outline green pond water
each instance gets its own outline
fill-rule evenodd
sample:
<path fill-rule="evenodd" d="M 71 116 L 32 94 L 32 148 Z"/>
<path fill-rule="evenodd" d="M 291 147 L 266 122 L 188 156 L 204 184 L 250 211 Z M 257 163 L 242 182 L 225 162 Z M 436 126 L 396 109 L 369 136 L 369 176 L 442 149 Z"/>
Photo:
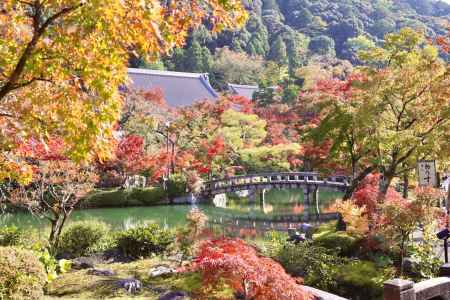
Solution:
<path fill-rule="evenodd" d="M 106 222 L 116 229 L 124 229 L 140 223 L 149 222 L 155 222 L 168 227 L 181 226 L 185 223 L 185 217 L 187 213 L 192 207 L 191 205 L 167 205 L 163 206 L 116 208 L 88 209 L 74 211 L 69 222 L 87 220 L 96 220 Z M 227 203 L 226 207 L 216 207 L 212 204 L 208 205 L 202 204 L 197 206 L 210 216 L 230 216 L 235 217 L 248 216 L 271 219 L 276 216 L 285 215 L 298 215 L 305 212 L 303 197 L 303 190 L 271 190 L 266 192 L 265 203 L 263 207 L 259 201 L 252 203 L 246 198 L 240 198 L 236 196 L 228 197 Z M 14 225 L 21 228 L 43 228 L 48 226 L 48 221 L 34 217 L 27 213 L 0 214 L 0 226 L 9 225 Z M 338 198 L 343 195 L 339 192 L 327 190 L 322 190 L 319 194 L 320 203 L 319 208 L 322 211 L 331 205 Z M 312 202 L 308 212 L 315 213 L 317 207 Z"/>

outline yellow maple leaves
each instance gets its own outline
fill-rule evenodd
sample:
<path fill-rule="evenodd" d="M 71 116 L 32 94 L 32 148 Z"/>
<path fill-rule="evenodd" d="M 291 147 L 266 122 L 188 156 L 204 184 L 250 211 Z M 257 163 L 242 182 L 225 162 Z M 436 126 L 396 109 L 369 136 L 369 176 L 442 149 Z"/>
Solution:
<path fill-rule="evenodd" d="M 0 158 L 2 157 L 0 180 L 11 177 L 14 169 L 21 170 L 18 158 L 11 160 L 5 157 L 15 157 L 15 149 L 23 141 L 32 137 L 44 140 L 50 136 L 62 136 L 67 146 L 66 154 L 73 159 L 82 160 L 94 155 L 109 156 L 109 142 L 112 137 L 112 126 L 119 116 L 122 100 L 117 88 L 126 82 L 128 56 L 133 53 L 149 60 L 154 59 L 173 48 L 183 44 L 191 28 L 200 24 L 207 18 L 214 30 L 242 25 L 247 15 L 240 2 L 236 0 L 188 0 L 163 2 L 154 0 L 72 0 L 30 1 L 6 0 L 0 4 Z"/>
<path fill-rule="evenodd" d="M 340 213 L 343 219 L 347 226 L 347 231 L 352 234 L 356 236 L 362 236 L 366 234 L 369 230 L 369 221 L 366 212 L 366 208 L 358 206 L 350 200 L 347 201 L 337 200 L 333 206 L 332 210 L 335 210 Z"/>

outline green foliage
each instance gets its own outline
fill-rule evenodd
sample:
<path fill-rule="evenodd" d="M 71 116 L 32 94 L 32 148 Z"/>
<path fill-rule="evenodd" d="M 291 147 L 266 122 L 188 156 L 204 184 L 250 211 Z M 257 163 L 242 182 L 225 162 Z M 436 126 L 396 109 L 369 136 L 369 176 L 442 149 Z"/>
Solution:
<path fill-rule="evenodd" d="M 268 59 L 269 58 L 271 60 L 281 64 L 286 64 L 287 62 L 287 50 L 286 45 L 282 37 L 278 36 L 274 41 L 271 46 L 271 48 Z"/>
<path fill-rule="evenodd" d="M 70 270 L 71 266 L 71 261 L 63 259 L 58 260 L 49 252 L 47 248 L 43 248 L 36 245 L 33 248 L 35 256 L 39 259 L 39 261 L 43 264 L 46 276 L 46 282 L 49 283 L 53 281 L 61 274 L 65 273 Z"/>
<path fill-rule="evenodd" d="M 168 247 L 175 241 L 175 237 L 172 231 L 162 228 L 157 224 L 149 224 L 145 225 L 141 225 L 118 233 L 116 239 L 118 249 L 126 256 L 134 258 L 145 257 L 149 257 L 156 254 L 161 254 L 170 248 Z"/>
<path fill-rule="evenodd" d="M 253 114 L 247 114 L 230 109 L 222 113 L 221 119 L 223 126 L 221 130 L 225 140 L 232 148 L 235 152 L 245 147 L 255 146 L 262 142 L 266 135 L 267 134 L 265 129 L 266 125 L 266 121 Z"/>
<path fill-rule="evenodd" d="M 376 46 L 374 41 L 368 37 L 363 35 L 361 35 L 354 38 L 349 38 L 345 44 L 345 48 L 344 50 L 346 58 L 351 60 L 354 64 L 355 63 L 359 62 L 358 58 L 358 54 L 360 51 L 364 51 L 375 48 Z"/>
<path fill-rule="evenodd" d="M 17 246 L 21 243 L 23 235 L 22 231 L 17 228 L 18 227 L 12 226 L 10 227 L 6 226 L 1 228 L 0 229 L 0 246 Z"/>
<path fill-rule="evenodd" d="M 376 266 L 373 262 L 365 261 L 353 261 L 339 268 L 339 272 L 336 274 L 338 283 L 338 289 L 335 291 L 340 295 L 353 299 L 359 300 L 368 299 L 381 299 L 383 294 L 383 282 L 393 276 L 393 270 L 389 268 L 387 269 L 377 269 Z"/>
<path fill-rule="evenodd" d="M 291 168 L 288 158 L 299 153 L 300 149 L 300 145 L 295 143 L 291 144 L 281 144 L 273 146 L 263 146 L 252 148 L 243 149 L 239 152 L 242 163 L 248 172 L 275 171 L 289 171 Z"/>
<path fill-rule="evenodd" d="M 211 69 L 212 61 L 212 56 L 209 49 L 206 47 L 201 45 L 198 41 L 194 41 L 187 49 L 175 49 L 172 56 L 167 60 L 166 64 L 170 70 L 181 71 L 185 71 L 201 73 L 207 72 Z"/>
<path fill-rule="evenodd" d="M 345 232 L 341 231 L 336 232 L 326 232 L 319 234 L 314 235 L 314 244 L 321 247 L 332 250 L 343 256 L 349 256 L 347 257 L 353 256 L 358 253 L 359 249 L 359 240 Z"/>
<path fill-rule="evenodd" d="M 12 247 L 0 247 L 0 299 L 23 300 L 28 300 L 43 299 L 43 289 L 46 282 L 44 267 L 32 251 L 19 249 Z"/>
<path fill-rule="evenodd" d="M 184 69 L 193 72 L 201 73 L 209 71 L 211 67 L 212 61 L 212 57 L 210 52 L 208 48 L 202 46 L 196 41 L 192 43 L 191 47 L 187 50 L 185 54 Z"/>
<path fill-rule="evenodd" d="M 186 184 L 186 180 L 183 176 L 174 174 L 170 178 L 167 183 L 167 189 L 166 193 L 167 193 L 169 199 L 174 199 L 174 198 L 182 196 L 186 194 L 186 190 L 187 188 Z"/>
<path fill-rule="evenodd" d="M 432 230 L 431 226 L 425 226 L 423 233 L 423 240 L 417 244 L 412 245 L 414 246 L 410 250 L 410 255 L 414 262 L 412 272 L 418 275 L 419 279 L 428 279 L 439 276 L 439 270 L 442 263 L 441 259 L 437 256 L 435 251 L 435 247 L 437 240 L 436 236 Z"/>
<path fill-rule="evenodd" d="M 266 27 L 262 21 L 260 17 L 256 16 L 255 14 L 251 14 L 246 26 L 245 31 L 249 33 L 249 38 L 244 48 L 249 55 L 254 56 L 256 55 L 265 57 L 269 50 L 268 35 L 269 35 Z"/>
<path fill-rule="evenodd" d="M 388 33 L 390 33 L 396 30 L 396 24 L 394 20 L 385 18 L 387 19 L 381 19 L 376 21 L 372 28 L 372 30 L 373 34 L 380 38 L 382 38 Z"/>
<path fill-rule="evenodd" d="M 211 83 L 218 88 L 222 90 L 226 89 L 228 83 L 250 85 L 257 84 L 260 73 L 263 72 L 263 60 L 259 57 L 246 55 L 245 53 L 233 51 L 226 47 L 225 48 L 217 49 L 211 71 L 212 72 Z"/>
<path fill-rule="evenodd" d="M 83 221 L 79 222 L 75 222 L 68 225 L 63 231 L 60 239 L 58 252 L 71 255 L 71 256 L 76 257 L 84 256 L 104 250 L 110 245 L 110 240 L 108 237 L 110 234 L 110 228 L 106 223 L 95 221 Z"/>
<path fill-rule="evenodd" d="M 337 285 L 336 276 L 338 269 L 346 260 L 337 256 L 331 251 L 322 247 L 318 247 L 310 242 L 306 242 L 295 244 L 287 241 L 287 235 L 275 232 L 269 232 L 266 236 L 266 241 L 264 245 L 265 254 L 272 257 L 281 264 L 288 273 L 294 276 L 299 276 L 304 278 L 305 284 L 329 291 L 336 289 Z"/>
<path fill-rule="evenodd" d="M 228 47 L 235 52 L 244 52 L 251 56 L 259 55 L 268 60 L 273 60 L 278 64 L 294 66 L 294 70 L 303 64 L 298 60 L 308 59 L 312 56 L 325 54 L 334 55 L 341 59 L 350 59 L 354 63 L 359 63 L 353 53 L 349 53 L 351 40 L 362 35 L 377 44 L 381 44 L 386 33 L 394 32 L 403 27 L 407 26 L 423 31 L 430 37 L 440 34 L 446 34 L 446 17 L 450 12 L 450 5 L 443 1 L 423 0 L 405 0 L 399 1 L 379 0 L 341 1 L 323 0 L 317 1 L 303 0 L 267 1 L 245 1 L 250 16 L 246 26 L 239 31 L 226 31 L 217 35 L 205 34 L 204 25 L 192 33 L 191 40 L 198 43 L 203 47 L 207 47 L 211 53 L 216 53 L 219 48 Z M 300 41 L 295 35 L 302 35 L 304 40 L 313 40 L 309 58 L 303 55 L 309 47 Z M 166 61 L 182 61 L 176 50 L 173 56 Z M 198 46 L 191 42 L 187 45 L 185 51 Z M 183 71 L 195 71 L 185 69 Z"/>
<path fill-rule="evenodd" d="M 277 231 L 268 231 L 264 236 L 263 242 L 260 246 L 264 254 L 270 257 L 275 258 L 285 245 L 287 242 L 288 236 L 286 233 Z"/>
<path fill-rule="evenodd" d="M 141 206 L 157 205 L 163 203 L 166 198 L 166 193 L 161 187 L 152 187 L 150 188 L 136 188 L 129 190 L 122 189 L 106 190 L 100 190 L 89 195 L 83 204 L 91 208 L 118 207 Z"/>
<path fill-rule="evenodd" d="M 320 55 L 333 55 L 335 52 L 335 42 L 330 37 L 321 35 L 316 37 L 312 38 L 309 44 L 309 50 Z"/>

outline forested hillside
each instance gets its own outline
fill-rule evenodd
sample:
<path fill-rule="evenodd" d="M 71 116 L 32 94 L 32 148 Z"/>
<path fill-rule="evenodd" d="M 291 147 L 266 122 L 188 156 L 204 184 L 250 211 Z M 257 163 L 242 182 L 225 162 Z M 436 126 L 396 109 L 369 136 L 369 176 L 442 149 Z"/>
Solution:
<path fill-rule="evenodd" d="M 255 73 L 259 73 L 259 65 L 264 61 L 272 61 L 282 65 L 289 66 L 289 70 L 296 70 L 318 55 L 348 60 L 353 64 L 358 64 L 356 53 L 360 50 L 378 44 L 387 33 L 396 31 L 404 27 L 410 27 L 423 31 L 430 37 L 445 33 L 450 15 L 450 5 L 442 1 L 426 0 L 292 0 L 243 0 L 250 16 L 244 29 L 237 31 L 226 31 L 217 35 L 211 34 L 207 23 L 192 33 L 185 48 L 175 50 L 172 56 L 163 58 L 161 63 L 149 66 L 171 70 L 195 72 L 207 72 L 211 74 L 213 83 L 218 87 L 229 79 L 237 83 L 255 83 Z M 146 66 L 142 61 L 133 61 L 134 65 Z M 234 52 L 218 49 L 227 47 Z"/>

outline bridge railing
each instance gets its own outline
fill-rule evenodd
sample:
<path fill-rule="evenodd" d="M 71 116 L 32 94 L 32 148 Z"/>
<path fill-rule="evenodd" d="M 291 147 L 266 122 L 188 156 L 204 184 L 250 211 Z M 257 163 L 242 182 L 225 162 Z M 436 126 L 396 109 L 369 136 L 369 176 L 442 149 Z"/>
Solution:
<path fill-rule="evenodd" d="M 267 173 L 243 175 L 227 178 L 213 180 L 209 181 L 204 184 L 204 191 L 211 191 L 219 189 L 224 189 L 234 187 L 253 185 L 276 184 L 280 184 L 290 183 L 312 185 L 324 185 L 340 187 L 344 187 L 348 185 L 348 179 L 344 176 L 332 176 L 325 179 L 320 179 L 319 173 L 313 172 L 281 172 L 277 173 Z"/>

